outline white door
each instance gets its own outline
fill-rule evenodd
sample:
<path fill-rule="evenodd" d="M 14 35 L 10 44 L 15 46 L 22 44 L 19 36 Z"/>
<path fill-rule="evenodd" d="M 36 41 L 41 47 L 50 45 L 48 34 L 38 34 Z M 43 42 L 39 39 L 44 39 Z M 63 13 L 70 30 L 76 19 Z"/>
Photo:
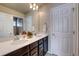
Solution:
<path fill-rule="evenodd" d="M 52 23 L 51 21 L 52 27 L 52 39 L 51 43 L 53 43 L 51 45 L 52 49 L 52 53 L 62 56 L 60 55 L 64 56 L 62 55 L 67 56 L 73 55 L 73 9 L 72 4 L 64 4 L 62 5 L 61 5 L 57 7 L 52 8 L 50 12 L 50 16 Z"/>

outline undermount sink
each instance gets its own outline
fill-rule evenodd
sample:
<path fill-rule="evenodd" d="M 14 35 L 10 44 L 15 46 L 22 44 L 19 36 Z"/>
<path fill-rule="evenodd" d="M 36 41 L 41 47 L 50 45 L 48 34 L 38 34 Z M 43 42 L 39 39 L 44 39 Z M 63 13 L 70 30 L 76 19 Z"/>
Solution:
<path fill-rule="evenodd" d="M 42 34 L 38 34 L 35 36 L 40 37 L 41 37 Z"/>
<path fill-rule="evenodd" d="M 22 44 L 26 42 L 28 40 L 13 40 L 11 44 Z"/>

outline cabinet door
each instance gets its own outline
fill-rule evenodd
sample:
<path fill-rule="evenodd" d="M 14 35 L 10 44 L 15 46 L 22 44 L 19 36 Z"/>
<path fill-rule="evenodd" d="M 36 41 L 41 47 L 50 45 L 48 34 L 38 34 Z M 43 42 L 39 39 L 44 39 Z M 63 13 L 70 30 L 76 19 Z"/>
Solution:
<path fill-rule="evenodd" d="M 38 47 L 36 47 L 30 51 L 30 56 L 38 56 Z"/>
<path fill-rule="evenodd" d="M 29 45 L 30 50 L 31 50 L 38 46 L 38 41 L 35 42 Z"/>
<path fill-rule="evenodd" d="M 32 56 L 38 56 L 38 41 L 35 42 L 29 45 L 29 55 Z"/>
<path fill-rule="evenodd" d="M 38 49 L 39 53 L 38 51 L 39 56 L 43 56 L 43 39 L 42 39 L 37 42 L 39 42 Z"/>
<path fill-rule="evenodd" d="M 39 45 L 39 56 L 43 56 L 43 43 Z"/>
<path fill-rule="evenodd" d="M 44 41 L 43 45 L 44 43 L 44 51 L 43 55 L 45 55 L 47 53 L 48 49 L 48 37 L 45 37 L 43 41 Z"/>

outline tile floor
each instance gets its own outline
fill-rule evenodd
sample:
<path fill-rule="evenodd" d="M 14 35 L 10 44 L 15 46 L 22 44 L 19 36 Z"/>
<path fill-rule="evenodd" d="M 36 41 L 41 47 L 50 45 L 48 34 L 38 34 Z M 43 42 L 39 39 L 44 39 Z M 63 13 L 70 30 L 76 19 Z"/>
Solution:
<path fill-rule="evenodd" d="M 47 52 L 45 56 L 56 56 L 58 55 L 48 53 Z"/>

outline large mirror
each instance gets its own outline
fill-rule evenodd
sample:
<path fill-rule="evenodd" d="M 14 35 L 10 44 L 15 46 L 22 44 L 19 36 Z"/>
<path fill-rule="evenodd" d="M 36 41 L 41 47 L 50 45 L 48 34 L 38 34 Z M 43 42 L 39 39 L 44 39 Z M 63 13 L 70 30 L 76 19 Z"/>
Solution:
<path fill-rule="evenodd" d="M 30 7 L 30 3 L 17 3 L 19 4 L 15 3 L 10 3 L 12 4 L 6 3 L 1 3 L 0 6 L 1 4 L 0 9 L 1 7 L 0 16 L 0 24 L 3 24 L 1 25 L 0 26 L 0 36 L 5 36 L 14 35 L 18 35 L 23 31 L 29 32 L 28 31 L 35 33 L 40 33 L 41 31 L 41 33 L 46 30 L 46 28 L 47 24 L 45 20 L 49 19 L 48 18 L 44 16 L 48 16 L 46 15 L 47 11 L 45 10 L 48 10 L 42 7 L 43 5 L 44 4 L 36 3 L 36 5 L 35 3 L 36 7 L 31 7 L 33 8 Z M 32 2 L 32 6 L 34 5 L 34 2 L 33 4 Z"/>

